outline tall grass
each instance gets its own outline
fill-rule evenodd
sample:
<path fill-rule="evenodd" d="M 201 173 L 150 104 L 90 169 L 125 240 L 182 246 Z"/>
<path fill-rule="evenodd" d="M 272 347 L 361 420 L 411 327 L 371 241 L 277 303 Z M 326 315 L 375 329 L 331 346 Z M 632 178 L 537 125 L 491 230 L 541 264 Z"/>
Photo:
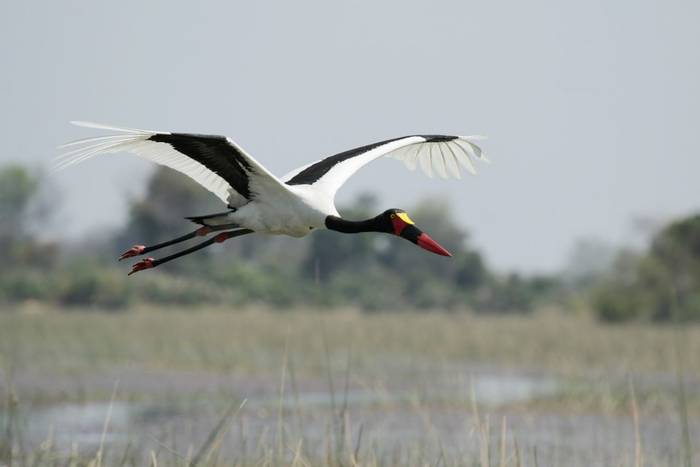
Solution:
<path fill-rule="evenodd" d="M 680 320 L 681 312 L 678 302 L 678 295 L 676 287 L 671 287 L 671 294 L 672 311 L 675 333 L 674 346 L 677 382 L 677 386 L 676 390 L 678 402 L 678 411 L 682 432 L 682 439 L 684 467 L 692 467 L 692 453 L 690 429 L 688 415 L 688 407 L 685 380 L 686 363 L 684 347 L 686 346 L 686 336 Z"/>
<path fill-rule="evenodd" d="M 689 327 L 681 340 L 673 329 L 638 325 L 606 327 L 579 316 L 539 313 L 533 318 L 476 316 L 467 314 L 417 313 L 362 314 L 351 310 L 335 313 L 304 310 L 271 313 L 264 310 L 162 310 L 140 309 L 121 314 L 62 313 L 27 309 L 0 314 L 0 353 L 5 367 L 16 369 L 15 383 L 5 373 L 2 378 L 6 413 L 0 444 L 0 465 L 29 466 L 213 465 L 377 466 L 381 465 L 510 466 L 557 465 L 558 454 L 545 444 L 524 442 L 516 418 L 525 415 L 585 416 L 596 412 L 612 417 L 628 417 L 633 428 L 629 445 L 620 446 L 615 466 L 692 465 L 692 425 L 700 411 L 696 392 L 687 390 L 688 375 L 698 375 L 698 359 L 684 358 L 700 351 L 700 329 Z M 40 446 L 27 446 L 23 438 L 19 401 L 39 403 L 60 400 L 133 400 L 163 398 L 161 388 L 139 389 L 124 380 L 106 392 L 88 384 L 79 395 L 34 387 L 32 381 L 89 380 L 119 374 L 122 368 L 153 373 L 174 371 L 196 381 L 218 375 L 265 381 L 276 398 L 268 406 L 276 421 L 258 430 L 248 426 L 256 411 L 268 410 L 267 406 L 247 404 L 243 393 L 224 391 L 216 397 L 227 403 L 207 433 L 178 447 L 175 436 L 133 440 L 125 445 L 108 442 L 109 416 L 97 447 L 76 446 L 68 452 L 49 436 Z M 439 384 L 439 374 L 486 366 L 552 374 L 580 385 L 573 389 L 566 386 L 552 397 L 495 408 L 480 404 L 474 390 L 464 399 L 427 396 L 421 388 Z M 675 401 L 682 438 L 670 456 L 664 457 L 644 443 L 645 416 L 671 413 Z M 420 417 L 422 437 L 397 442 L 391 434 L 368 430 L 364 416 L 404 410 Z M 359 412 L 349 399 L 355 387 L 372 387 L 384 402 L 375 402 Z M 311 383 L 314 391 L 321 384 L 330 396 L 330 409 L 309 407 L 301 399 Z M 458 443 L 445 435 L 445 424 L 435 418 L 442 412 L 463 414 Z M 645 376 L 677 378 L 677 390 L 667 393 L 645 382 Z M 570 465 L 583 465 L 597 454 L 589 452 L 584 459 L 566 458 Z M 400 399 L 396 387 L 413 388 L 408 399 Z M 213 397 L 195 388 L 188 398 Z"/>
<path fill-rule="evenodd" d="M 18 424 L 13 424 L 13 436 L 17 446 L 0 457 L 0 465 L 27 467 L 91 466 L 96 467 L 152 465 L 171 466 L 241 466 L 278 465 L 335 467 L 350 466 L 432 465 L 453 466 L 496 467 L 554 465 L 607 465 L 632 466 L 677 465 L 663 459 L 644 459 L 641 455 L 641 444 L 638 433 L 639 420 L 635 417 L 636 441 L 634 452 L 626 452 L 624 447 L 620 445 L 619 458 L 614 464 L 585 464 L 596 455 L 591 453 L 584 461 L 565 457 L 564 463 L 556 463 L 558 456 L 551 453 L 543 460 L 537 445 L 531 447 L 527 456 L 522 455 L 516 438 L 510 431 L 507 416 L 500 416 L 495 424 L 493 414 L 483 411 L 475 401 L 473 406 L 474 416 L 464 420 L 472 428 L 464 432 L 464 446 L 472 445 L 474 449 L 445 449 L 445 440 L 434 432 L 428 418 L 425 424 L 426 441 L 392 445 L 375 438 L 368 445 L 363 441 L 361 425 L 354 438 L 349 421 L 351 410 L 345 413 L 346 435 L 337 446 L 332 426 L 328 424 L 322 439 L 307 447 L 308 440 L 302 434 L 286 431 L 291 427 L 282 421 L 284 411 L 278 413 L 279 434 L 286 434 L 283 438 L 265 430 L 260 433 L 245 432 L 236 444 L 226 433 L 245 408 L 245 401 L 231 405 L 222 415 L 199 446 L 189 446 L 182 452 L 173 444 L 152 438 L 150 443 L 142 441 L 134 450 L 134 445 L 104 446 L 104 435 L 109 429 L 109 416 L 105 419 L 103 439 L 95 452 L 75 444 L 68 453 L 53 442 L 51 434 L 38 446 L 26 446 L 21 442 L 22 434 Z M 255 446 L 249 451 L 245 446 Z M 428 408 L 420 407 L 427 412 Z"/>
<path fill-rule="evenodd" d="M 501 367 L 534 368 L 566 375 L 641 372 L 671 373 L 676 333 L 672 327 L 632 324 L 621 326 L 602 325 L 586 317 L 544 312 L 530 317 L 513 316 L 487 317 L 465 313 L 422 313 L 406 312 L 365 314 L 350 310 L 331 313 L 307 310 L 285 311 L 210 309 L 206 310 L 137 308 L 127 313 L 57 312 L 39 309 L 0 312 L 0 354 L 8 366 L 67 373 L 91 372 L 122 365 L 136 365 L 152 368 L 276 375 L 285 342 L 289 342 L 288 354 L 299 356 L 295 370 L 298 376 L 327 376 L 327 368 L 341 368 L 346 362 L 348 349 L 353 348 L 352 364 L 356 372 L 383 371 L 383 363 L 414 362 L 487 364 Z M 685 355 L 700 355 L 700 326 L 685 328 Z M 700 375 L 700 359 L 692 358 L 685 362 L 688 374 Z M 326 353 L 324 339 L 333 346 Z"/>

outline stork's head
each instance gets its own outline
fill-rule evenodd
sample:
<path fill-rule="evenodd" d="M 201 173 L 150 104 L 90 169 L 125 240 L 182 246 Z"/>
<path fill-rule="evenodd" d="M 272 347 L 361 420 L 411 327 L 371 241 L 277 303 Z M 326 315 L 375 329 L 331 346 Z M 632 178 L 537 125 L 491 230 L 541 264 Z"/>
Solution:
<path fill-rule="evenodd" d="M 398 209 L 390 209 L 379 215 L 387 222 L 383 222 L 386 226 L 386 232 L 396 235 L 408 240 L 424 249 L 439 255 L 446 256 L 452 256 L 451 253 L 440 245 L 427 234 L 418 229 L 415 224 L 404 210 Z"/>

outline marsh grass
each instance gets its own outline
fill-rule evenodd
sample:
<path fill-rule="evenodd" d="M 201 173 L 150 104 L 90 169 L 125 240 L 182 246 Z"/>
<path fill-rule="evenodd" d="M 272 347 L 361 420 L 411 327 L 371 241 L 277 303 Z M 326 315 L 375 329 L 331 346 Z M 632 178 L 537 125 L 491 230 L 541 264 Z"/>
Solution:
<path fill-rule="evenodd" d="M 217 465 L 372 466 L 387 465 L 502 466 L 562 465 L 559 454 L 544 446 L 522 443 L 507 414 L 600 414 L 630 417 L 633 428 L 628 445 L 620 446 L 615 465 L 692 465 L 693 446 L 691 418 L 699 413 L 697 391 L 687 391 L 687 381 L 700 373 L 697 359 L 689 357 L 700 352 L 700 329 L 685 328 L 681 339 L 673 328 L 635 325 L 605 327 L 582 316 L 542 312 L 532 317 L 400 312 L 372 315 L 350 310 L 330 313 L 302 309 L 283 313 L 260 310 L 169 310 L 140 308 L 128 313 L 112 314 L 23 309 L 0 313 L 0 355 L 2 359 L 5 414 L 0 443 L 0 465 L 27 466 Z M 202 440 L 183 444 L 167 436 L 133 440 L 123 446 L 104 444 L 111 420 L 107 416 L 98 448 L 74 446 L 70 451 L 59 448 L 51 433 L 40 446 L 26 446 L 20 422 L 21 402 L 37 404 L 75 400 L 134 400 L 164 397 L 159 388 L 133 388 L 122 380 L 118 389 L 87 383 L 75 394 L 40 385 L 61 377 L 79 381 L 103 374 L 112 377 L 122 369 L 185 372 L 191 380 L 221 374 L 261 380 L 277 394 L 269 409 L 276 419 L 271 426 L 258 431 L 248 428 L 251 409 L 243 394 L 222 393 L 222 399 L 229 401 Z M 497 409 L 480 404 L 473 389 L 466 399 L 439 399 L 421 391 L 444 373 L 461 368 L 495 367 L 553 374 L 565 381 L 558 392 L 548 397 L 505 405 Z M 351 387 L 360 385 L 377 391 L 383 409 L 412 411 L 422 420 L 421 439 L 400 443 L 370 432 L 350 402 Z M 644 415 L 677 413 L 681 436 L 671 455 L 659 455 L 643 442 Z M 436 411 L 466 408 L 457 445 L 435 421 Z M 302 402 L 302 387 L 312 380 L 330 394 L 330 408 L 311 408 Z M 409 399 L 400 401 L 393 390 L 397 384 L 417 388 Z M 309 422 L 323 427 L 319 436 L 308 438 Z M 676 380 L 675 391 L 658 383 Z M 188 397 L 199 398 L 203 395 L 196 387 Z M 228 432 L 235 426 L 236 439 Z M 567 465 L 587 465 L 582 461 Z"/>
<path fill-rule="evenodd" d="M 78 373 L 137 363 L 145 367 L 205 371 L 233 371 L 251 374 L 277 374 L 286 341 L 290 357 L 297 355 L 295 370 L 298 376 L 325 375 L 329 367 L 336 368 L 346 363 L 347 349 L 353 348 L 353 368 L 359 371 L 372 370 L 380 362 L 404 362 L 469 363 L 521 368 L 528 367 L 574 376 L 599 372 L 630 373 L 652 372 L 670 374 L 670 364 L 675 361 L 674 339 L 678 336 L 673 327 L 632 324 L 621 326 L 602 325 L 587 317 L 567 315 L 560 312 L 543 312 L 530 316 L 483 316 L 466 313 L 426 313 L 404 312 L 366 314 L 352 310 L 333 312 L 299 310 L 287 312 L 248 309 L 236 311 L 225 309 L 160 309 L 138 308 L 126 313 L 59 312 L 26 308 L 0 313 L 0 353 L 6 366 Z M 685 329 L 686 355 L 700 355 L 700 326 Z M 685 362 L 687 374 L 700 374 L 700 359 L 691 358 Z"/>
<path fill-rule="evenodd" d="M 225 435 L 245 407 L 246 400 L 230 406 L 211 429 L 202 444 L 196 447 L 191 445 L 182 453 L 176 447 L 154 438 L 150 448 L 138 453 L 131 444 L 115 449 L 104 449 L 104 437 L 109 429 L 110 417 L 106 417 L 101 443 L 95 452 L 74 444 L 69 453 L 59 449 L 50 435 L 35 449 L 25 450 L 20 443 L 18 448 L 2 453 L 0 465 L 23 467 L 89 467 L 136 466 L 140 465 L 190 467 L 236 466 L 236 467 L 285 465 L 295 467 L 321 466 L 326 467 L 367 466 L 371 467 L 407 465 L 436 466 L 510 467 L 556 465 L 589 465 L 569 460 L 562 463 L 542 460 L 536 445 L 523 457 L 517 440 L 509 430 L 507 416 L 501 416 L 495 424 L 491 415 L 483 413 L 474 397 L 472 403 L 473 417 L 465 421 L 467 428 L 463 442 L 475 446 L 471 451 L 448 451 L 439 437 L 429 437 L 425 443 L 381 446 L 376 440 L 369 445 L 362 445 L 361 425 L 354 440 L 349 428 L 345 432 L 347 436 L 335 444 L 337 438 L 329 426 L 321 443 L 326 449 L 307 450 L 305 438 L 286 433 L 286 427 L 280 418 L 278 437 L 270 436 L 270 431 L 264 431 L 257 436 L 240 438 L 236 456 L 225 453 L 222 448 L 227 441 Z M 621 448 L 619 459 L 614 464 L 598 463 L 590 465 L 648 466 L 663 466 L 680 465 L 668 460 L 644 459 L 639 438 L 639 419 L 635 416 L 636 443 L 633 452 L 626 452 Z M 425 423 L 425 432 L 431 432 L 433 428 L 428 417 Z M 22 434 L 15 425 L 15 439 L 21 439 Z M 250 451 L 245 450 L 246 445 L 256 447 Z M 349 416 L 346 412 L 343 416 L 346 423 Z M 633 415 L 637 409 L 632 406 Z"/>

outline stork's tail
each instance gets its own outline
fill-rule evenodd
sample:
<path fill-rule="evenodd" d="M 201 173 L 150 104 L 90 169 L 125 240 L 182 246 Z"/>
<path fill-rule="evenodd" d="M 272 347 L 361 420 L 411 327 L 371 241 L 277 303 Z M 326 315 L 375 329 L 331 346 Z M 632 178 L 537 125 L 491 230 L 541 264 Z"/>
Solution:
<path fill-rule="evenodd" d="M 230 215 L 236 211 L 234 209 L 223 212 L 206 215 L 186 217 L 186 219 L 203 226 L 211 227 L 215 229 L 241 227 L 234 222 L 233 223 Z"/>

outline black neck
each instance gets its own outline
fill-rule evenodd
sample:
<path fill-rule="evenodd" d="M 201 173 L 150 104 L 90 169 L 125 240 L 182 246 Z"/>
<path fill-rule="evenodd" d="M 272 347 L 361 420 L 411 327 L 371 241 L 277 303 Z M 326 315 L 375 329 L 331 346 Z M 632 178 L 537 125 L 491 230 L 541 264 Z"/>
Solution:
<path fill-rule="evenodd" d="M 335 216 L 327 216 L 325 222 L 326 227 L 331 230 L 337 231 L 343 233 L 379 232 L 387 232 L 387 226 L 385 226 L 381 215 L 370 219 L 358 221 L 351 221 Z"/>

